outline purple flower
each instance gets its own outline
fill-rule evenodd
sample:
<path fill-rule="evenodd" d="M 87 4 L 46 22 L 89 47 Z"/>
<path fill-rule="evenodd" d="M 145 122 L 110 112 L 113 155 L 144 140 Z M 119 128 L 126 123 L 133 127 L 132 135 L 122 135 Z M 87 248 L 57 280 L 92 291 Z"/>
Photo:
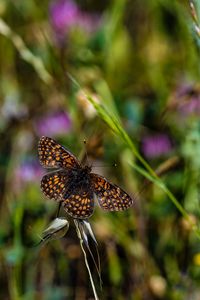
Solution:
<path fill-rule="evenodd" d="M 188 84 L 182 84 L 182 85 L 177 88 L 177 89 L 170 98 L 168 102 L 168 109 L 177 111 L 179 115 L 179 116 L 184 118 L 190 116 L 190 115 L 199 116 L 200 114 L 200 92 L 194 85 Z"/>
<path fill-rule="evenodd" d="M 195 98 L 191 98 L 190 101 L 187 102 L 189 103 L 185 103 L 179 107 L 179 111 L 183 116 L 194 115 L 200 115 L 200 98 L 196 97 L 198 98 L 193 97 Z"/>
<path fill-rule="evenodd" d="M 188 84 L 186 86 L 186 84 L 179 87 L 176 94 L 176 98 L 179 100 L 179 104 L 178 109 L 179 113 L 183 116 L 195 115 L 199 115 L 200 113 L 200 93 L 198 89 L 196 89 L 194 85 Z"/>
<path fill-rule="evenodd" d="M 40 178 L 42 174 L 42 169 L 37 161 L 33 159 L 27 159 L 21 162 L 21 163 L 16 170 L 16 175 L 19 180 L 23 182 L 31 182 L 37 180 L 38 180 L 39 176 Z"/>
<path fill-rule="evenodd" d="M 88 13 L 81 10 L 76 3 L 72 0 L 56 0 L 51 3 L 49 11 L 50 15 L 50 22 L 51 24 L 57 40 L 62 41 L 64 40 L 67 34 L 68 34 L 72 27 L 76 26 L 88 32 L 92 32 L 94 31 L 99 27 L 100 21 L 99 15 L 95 14 Z"/>
<path fill-rule="evenodd" d="M 78 16 L 76 25 L 81 28 L 84 28 L 84 30 L 90 33 L 94 32 L 99 26 L 101 22 L 100 18 L 98 14 L 91 14 L 81 11 L 79 11 L 79 18 Z"/>
<path fill-rule="evenodd" d="M 37 159 L 30 157 L 32 158 L 27 158 L 20 162 L 18 166 L 15 168 L 14 175 L 15 180 L 13 182 L 13 190 L 15 190 L 17 192 L 21 190 L 26 184 L 36 182 L 42 177 L 43 172 L 42 168 L 39 163 Z"/>
<path fill-rule="evenodd" d="M 145 156 L 149 158 L 156 158 L 167 154 L 171 151 L 172 147 L 171 141 L 170 141 L 169 137 L 165 134 L 159 133 L 161 134 L 157 134 L 150 136 L 145 136 L 142 142 L 142 150 Z"/>
<path fill-rule="evenodd" d="M 35 127 L 38 134 L 40 136 L 44 135 L 45 136 L 55 136 L 65 134 L 70 131 L 71 125 L 71 121 L 69 117 L 65 112 L 61 111 L 53 113 L 51 113 L 45 115 L 36 121 L 38 122 L 35 123 Z"/>
<path fill-rule="evenodd" d="M 50 18 L 53 29 L 58 32 L 62 33 L 67 31 L 71 26 L 75 24 L 79 15 L 79 11 L 78 7 L 74 1 L 70 0 L 58 0 L 60 1 L 55 1 L 51 4 L 50 9 Z"/>

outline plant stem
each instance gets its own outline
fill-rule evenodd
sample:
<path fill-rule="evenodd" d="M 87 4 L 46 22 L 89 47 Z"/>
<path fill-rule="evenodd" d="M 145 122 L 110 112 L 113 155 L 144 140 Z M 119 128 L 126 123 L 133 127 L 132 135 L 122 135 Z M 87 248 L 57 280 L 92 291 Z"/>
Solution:
<path fill-rule="evenodd" d="M 85 262 L 88 272 L 92 288 L 94 295 L 95 300 L 99 300 L 94 283 L 90 269 L 87 259 L 87 255 L 84 248 L 83 243 L 83 241 L 79 227 L 79 225 L 78 221 L 74 219 L 74 221 L 76 228 L 77 234 L 80 241 L 80 245 L 83 253 L 84 254 L 84 258 Z"/>

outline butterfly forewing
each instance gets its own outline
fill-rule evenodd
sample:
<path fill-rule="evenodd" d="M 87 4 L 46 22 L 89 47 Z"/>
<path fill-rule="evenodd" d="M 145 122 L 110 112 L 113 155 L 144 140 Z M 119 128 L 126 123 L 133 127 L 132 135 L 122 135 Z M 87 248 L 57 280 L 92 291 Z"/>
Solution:
<path fill-rule="evenodd" d="M 42 166 L 46 168 L 62 168 L 66 169 L 73 168 L 80 168 L 80 164 L 76 157 L 62 146 L 52 139 L 48 137 L 43 136 L 39 141 L 38 147 L 39 159 Z"/>
<path fill-rule="evenodd" d="M 133 205 L 133 201 L 131 197 L 124 191 L 119 187 L 118 186 L 111 183 L 105 178 L 96 174 L 92 173 L 90 175 L 91 181 L 91 185 L 97 197 L 99 204 L 100 205 L 102 209 L 109 211 L 120 211 L 125 210 L 132 206 Z"/>
<path fill-rule="evenodd" d="M 83 187 L 78 187 L 71 192 L 69 196 L 68 194 L 62 204 L 67 213 L 74 218 L 85 219 L 89 217 L 93 214 L 94 206 L 94 195 L 92 190 L 86 186 L 81 186 Z"/>

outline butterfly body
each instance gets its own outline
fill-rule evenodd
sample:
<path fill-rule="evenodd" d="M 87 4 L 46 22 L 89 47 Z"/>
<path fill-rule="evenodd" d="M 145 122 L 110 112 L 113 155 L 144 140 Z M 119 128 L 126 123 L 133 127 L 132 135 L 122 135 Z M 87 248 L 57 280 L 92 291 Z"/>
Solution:
<path fill-rule="evenodd" d="M 89 175 L 91 171 L 91 167 L 87 166 L 84 166 L 84 167 L 76 169 L 77 170 L 72 170 L 73 178 L 72 180 L 75 182 L 76 182 L 77 185 L 82 184 L 90 184 L 90 177 Z"/>
<path fill-rule="evenodd" d="M 118 186 L 113 184 L 103 177 L 97 174 L 91 172 L 91 166 L 82 166 L 76 157 L 70 152 L 51 138 L 46 137 L 42 137 L 39 142 L 38 149 L 40 163 L 43 167 L 52 170 L 45 175 L 44 175 L 41 181 L 41 188 L 44 194 L 49 198 L 61 202 L 64 208 L 73 218 L 86 219 L 93 214 L 95 198 L 97 198 L 102 209 L 109 211 L 119 211 L 124 210 L 132 206 L 133 202 L 132 198 Z"/>

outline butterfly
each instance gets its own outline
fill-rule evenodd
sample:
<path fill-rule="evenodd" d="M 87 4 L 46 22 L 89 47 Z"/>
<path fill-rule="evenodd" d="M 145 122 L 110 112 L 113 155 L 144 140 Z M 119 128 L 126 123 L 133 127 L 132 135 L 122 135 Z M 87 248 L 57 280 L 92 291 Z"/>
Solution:
<path fill-rule="evenodd" d="M 64 209 L 71 217 L 79 219 L 87 219 L 93 214 L 95 201 L 96 197 L 101 208 L 106 211 L 121 211 L 127 209 L 133 205 L 133 200 L 126 192 L 116 185 L 110 182 L 102 176 L 91 172 L 91 166 L 82 166 L 78 159 L 68 150 L 51 138 L 44 136 L 40 138 L 38 146 L 39 161 L 43 167 L 50 171 L 42 177 L 41 184 L 41 188 L 44 195 L 51 199 L 61 202 Z"/>

